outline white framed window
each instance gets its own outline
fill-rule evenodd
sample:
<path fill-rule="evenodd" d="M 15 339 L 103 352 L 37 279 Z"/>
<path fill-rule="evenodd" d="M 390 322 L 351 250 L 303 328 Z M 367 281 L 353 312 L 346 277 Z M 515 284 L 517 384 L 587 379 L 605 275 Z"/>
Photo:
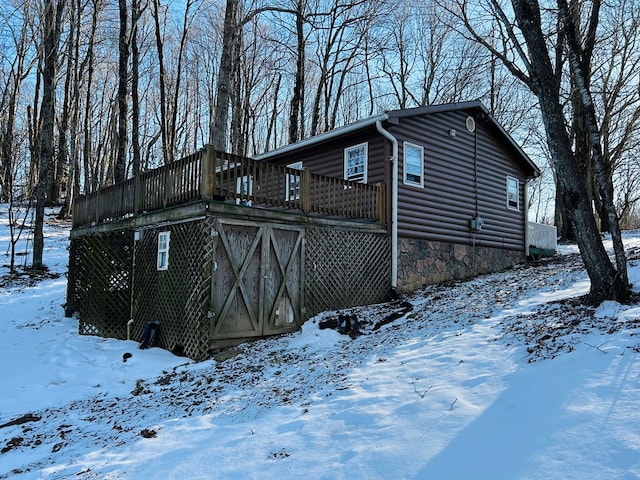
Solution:
<path fill-rule="evenodd" d="M 253 176 L 249 175 L 249 176 L 238 177 L 236 187 L 236 194 L 241 197 L 236 199 L 236 204 L 243 205 L 251 205 L 251 201 L 249 199 L 253 194 Z"/>
<path fill-rule="evenodd" d="M 347 180 L 365 183 L 367 182 L 367 166 L 368 146 L 367 142 L 344 149 L 344 178 Z"/>
<path fill-rule="evenodd" d="M 286 173 L 286 189 L 285 196 L 287 201 L 300 199 L 300 192 L 301 178 L 300 174 Z M 302 170 L 304 162 L 300 161 L 287 165 L 288 168 L 296 170 Z"/>
<path fill-rule="evenodd" d="M 424 186 L 424 148 L 421 146 L 413 144 L 408 142 L 404 142 L 404 184 L 422 187 Z"/>
<path fill-rule="evenodd" d="M 167 270 L 168 268 L 169 253 L 170 235 L 170 231 L 166 231 L 158 233 L 157 265 L 157 270 Z"/>
<path fill-rule="evenodd" d="M 513 210 L 519 210 L 520 208 L 519 201 L 520 197 L 519 186 L 519 180 L 515 177 L 507 175 L 506 180 L 506 192 L 507 208 Z"/>

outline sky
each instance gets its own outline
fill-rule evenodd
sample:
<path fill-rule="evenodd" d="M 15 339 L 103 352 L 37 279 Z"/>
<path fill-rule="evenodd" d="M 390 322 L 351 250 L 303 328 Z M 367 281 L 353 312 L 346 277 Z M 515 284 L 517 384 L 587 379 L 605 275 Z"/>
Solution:
<path fill-rule="evenodd" d="M 426 288 L 391 303 L 348 309 L 361 320 L 360 333 L 350 336 L 319 327 L 321 320 L 338 315 L 327 311 L 305 323 L 300 332 L 247 343 L 225 351 L 225 355 L 197 363 L 158 348 L 139 350 L 137 340 L 124 341 L 77 335 L 77 319 L 64 317 L 69 226 L 47 217 L 45 261 L 51 269 L 45 279 L 34 280 L 23 275 L 8 278 L 6 205 L 0 205 L 0 360 L 4 368 L 0 412 L 0 479 L 243 479 L 247 478 L 380 479 L 640 479 L 640 306 L 607 302 L 593 309 L 569 301 L 587 292 L 590 284 L 574 245 L 562 245 L 554 258 L 467 281 Z M 631 280 L 640 294 L 640 231 L 625 233 Z"/>

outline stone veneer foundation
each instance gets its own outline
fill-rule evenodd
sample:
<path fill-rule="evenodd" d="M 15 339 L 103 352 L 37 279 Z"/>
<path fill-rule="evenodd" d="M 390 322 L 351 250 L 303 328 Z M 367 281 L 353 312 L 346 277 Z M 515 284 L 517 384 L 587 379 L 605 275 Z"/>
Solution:
<path fill-rule="evenodd" d="M 481 274 L 501 271 L 525 260 L 524 252 L 495 248 L 414 239 L 404 238 L 398 238 L 398 290 L 405 292 L 414 291 L 427 284 L 434 284 L 473 277 Z"/>

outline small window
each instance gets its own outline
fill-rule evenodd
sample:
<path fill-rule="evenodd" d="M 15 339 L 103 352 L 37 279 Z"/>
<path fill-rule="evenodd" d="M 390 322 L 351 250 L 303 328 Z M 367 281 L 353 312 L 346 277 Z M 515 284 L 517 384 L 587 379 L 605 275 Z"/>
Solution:
<path fill-rule="evenodd" d="M 252 205 L 250 198 L 253 194 L 253 176 L 249 175 L 247 176 L 239 177 L 237 178 L 236 191 L 237 198 L 236 199 L 236 204 L 243 205 Z"/>
<path fill-rule="evenodd" d="M 406 142 L 404 144 L 404 183 L 410 185 L 422 187 L 424 186 L 424 178 L 423 174 L 424 168 L 424 151 L 423 147 Z"/>
<path fill-rule="evenodd" d="M 367 143 L 363 143 L 352 147 L 346 148 L 344 152 L 344 178 L 347 180 L 365 183 L 367 182 Z"/>
<path fill-rule="evenodd" d="M 160 232 L 158 236 L 158 242 L 157 265 L 157 270 L 167 270 L 168 268 L 169 251 L 170 235 L 169 230 L 164 232 Z"/>
<path fill-rule="evenodd" d="M 300 192 L 301 176 L 298 174 L 294 174 L 288 173 L 286 176 L 286 191 L 285 193 L 287 201 L 298 200 L 300 199 Z M 288 168 L 295 170 L 302 170 L 303 166 L 302 160 L 291 164 L 287 165 Z"/>
<path fill-rule="evenodd" d="M 519 210 L 519 201 L 520 197 L 519 192 L 519 180 L 516 178 L 511 176 L 507 176 L 507 208 L 514 210 Z"/>

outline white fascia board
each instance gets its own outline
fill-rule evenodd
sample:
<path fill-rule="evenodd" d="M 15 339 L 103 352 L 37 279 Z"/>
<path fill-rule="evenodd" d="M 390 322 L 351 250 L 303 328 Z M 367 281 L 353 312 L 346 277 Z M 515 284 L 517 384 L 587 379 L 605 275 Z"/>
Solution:
<path fill-rule="evenodd" d="M 379 121 L 383 121 L 388 119 L 388 113 L 382 113 L 335 129 L 273 150 L 254 156 L 253 159 L 259 161 L 266 160 L 274 156 L 287 153 L 319 143 L 330 140 L 337 137 L 375 125 Z"/>

